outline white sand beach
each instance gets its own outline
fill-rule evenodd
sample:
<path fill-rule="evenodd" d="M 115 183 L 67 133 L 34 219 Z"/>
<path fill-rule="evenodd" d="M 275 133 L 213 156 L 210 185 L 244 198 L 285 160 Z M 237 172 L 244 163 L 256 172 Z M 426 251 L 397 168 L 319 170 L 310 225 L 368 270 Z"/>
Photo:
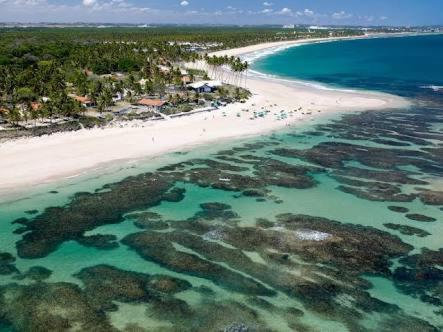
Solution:
<path fill-rule="evenodd" d="M 293 126 L 331 112 L 340 112 L 407 107 L 408 101 L 399 97 L 382 93 L 345 91 L 321 89 L 311 86 L 290 83 L 273 79 L 253 77 L 247 79 L 247 87 L 254 95 L 245 103 L 232 104 L 210 113 L 201 113 L 173 119 L 132 124 L 124 127 L 84 130 L 33 138 L 21 139 L 0 144 L 0 195 L 31 186 L 65 178 L 107 163 L 159 155 L 174 151 L 179 151 L 192 146 L 245 136 L 262 134 L 288 126 Z M 241 55 L 277 47 L 292 45 L 305 41 L 272 43 L 219 52 L 216 54 Z M 253 112 L 263 112 L 264 109 L 270 111 L 265 117 L 253 119 Z M 283 109 L 286 115 L 283 119 L 278 115 Z"/>

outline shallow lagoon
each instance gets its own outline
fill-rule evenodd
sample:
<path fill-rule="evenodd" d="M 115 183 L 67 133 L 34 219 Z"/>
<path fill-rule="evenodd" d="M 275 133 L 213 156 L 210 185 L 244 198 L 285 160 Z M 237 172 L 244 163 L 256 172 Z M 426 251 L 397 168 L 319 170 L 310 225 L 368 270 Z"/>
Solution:
<path fill-rule="evenodd" d="M 38 188 L 25 199 L 17 199 L 1 205 L 2 232 L 1 251 L 11 253 L 17 261 L 4 264 L 14 268 L 1 276 L 3 325 L 20 330 L 38 330 L 40 324 L 53 324 L 54 329 L 78 325 L 87 330 L 113 329 L 128 330 L 197 330 L 203 328 L 216 331 L 284 330 L 372 330 L 389 329 L 393 320 L 404 320 L 404 330 L 435 330 L 443 328 L 441 282 L 442 202 L 427 204 L 418 196 L 429 187 L 439 200 L 436 185 L 425 180 L 441 177 L 440 152 L 443 136 L 439 126 L 443 121 L 441 114 L 422 108 L 412 110 L 356 114 L 321 121 L 267 136 L 168 156 L 154 160 L 133 162 L 96 171 L 103 175 L 87 175 L 57 184 Z M 42 303 L 53 285 L 75 287 L 77 294 L 65 288 L 61 293 L 78 306 L 95 312 L 92 323 L 75 316 L 70 318 L 57 315 L 64 302 L 54 304 L 55 316 L 36 316 L 27 306 L 43 306 L 50 310 L 52 302 Z M 166 197 L 158 201 L 142 198 L 136 207 L 122 195 L 149 195 L 151 191 L 124 185 L 128 176 L 143 177 L 147 172 L 164 184 L 157 192 Z M 402 135 L 414 134 L 414 139 L 427 142 L 400 147 L 372 142 L 385 136 L 388 127 L 394 125 Z M 190 284 L 185 289 L 169 292 L 169 281 L 160 281 L 161 289 L 155 289 L 132 276 L 135 271 L 146 279 L 172 277 Z M 115 204 L 104 207 L 119 215 L 108 222 L 94 219 L 101 207 L 91 206 L 100 195 L 116 199 Z M 374 125 L 371 138 L 355 137 L 355 129 L 362 122 Z M 111 270 L 105 275 L 91 274 L 92 282 L 79 277 L 79 272 L 104 266 Z M 45 242 L 35 241 L 42 234 L 59 237 L 57 245 L 47 250 Z M 112 282 L 118 286 L 111 291 L 100 281 L 114 270 L 120 271 Z M 72 233 L 70 222 L 84 220 L 89 214 L 94 222 Z M 35 265 L 51 271 L 50 276 L 36 276 L 26 272 Z M 30 287 L 41 296 L 30 301 L 16 295 L 28 292 Z M 408 213 L 436 219 L 436 221 L 423 222 L 407 218 Z M 407 120 L 415 116 L 417 126 L 430 128 L 421 134 Z M 115 294 L 100 303 L 92 303 L 94 298 L 103 298 L 100 291 Z M 418 265 L 403 258 L 415 255 L 423 262 Z M 432 250 L 433 258 L 427 260 L 421 248 Z M 80 217 L 68 208 L 79 203 Z M 411 228 L 390 229 L 387 223 Z M 63 221 L 61 230 L 48 225 Z M 46 207 L 61 206 L 56 214 Z M 19 310 L 26 312 L 29 319 L 20 318 Z M 107 183 L 117 183 L 103 190 L 97 190 Z M 95 289 L 85 288 L 87 282 L 96 284 Z M 13 224 L 14 220 L 24 217 L 28 220 Z M 109 242 L 99 235 L 113 235 Z M 117 190 L 120 196 L 105 196 Z M 147 293 L 139 294 L 135 285 Z M 381 124 L 384 130 L 377 131 L 376 126 Z M 366 251 L 375 253 L 362 258 Z M 398 213 L 399 206 L 408 212 Z"/>

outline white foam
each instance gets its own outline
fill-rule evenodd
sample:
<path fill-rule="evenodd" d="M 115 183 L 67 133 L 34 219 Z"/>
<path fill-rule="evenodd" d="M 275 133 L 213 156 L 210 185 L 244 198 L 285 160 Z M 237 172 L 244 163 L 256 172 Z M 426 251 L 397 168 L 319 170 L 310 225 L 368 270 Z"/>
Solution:
<path fill-rule="evenodd" d="M 276 75 L 263 73 L 255 70 L 249 70 L 248 72 L 251 77 L 271 79 L 277 81 L 281 83 L 285 83 L 295 85 L 299 85 L 314 88 L 319 90 L 332 91 L 338 91 L 343 92 L 356 93 L 361 92 L 355 89 L 337 88 L 328 85 L 316 82 L 309 81 L 305 81 L 294 78 L 295 79 L 287 79 Z"/>
<path fill-rule="evenodd" d="M 306 43 L 301 43 L 299 44 L 280 46 L 266 49 L 245 54 L 241 57 L 243 61 L 247 61 L 250 65 L 259 59 L 272 55 L 279 53 L 290 48 L 298 47 L 304 45 L 308 44 Z"/>
<path fill-rule="evenodd" d="M 307 230 L 305 231 L 296 231 L 295 233 L 298 239 L 308 241 L 315 241 L 320 242 L 318 241 L 323 241 L 331 237 L 331 235 L 327 233 L 316 231 Z"/>
<path fill-rule="evenodd" d="M 443 91 L 443 86 L 433 85 L 423 85 L 425 86 L 420 86 L 420 88 L 427 89 L 431 89 L 435 92 Z"/>

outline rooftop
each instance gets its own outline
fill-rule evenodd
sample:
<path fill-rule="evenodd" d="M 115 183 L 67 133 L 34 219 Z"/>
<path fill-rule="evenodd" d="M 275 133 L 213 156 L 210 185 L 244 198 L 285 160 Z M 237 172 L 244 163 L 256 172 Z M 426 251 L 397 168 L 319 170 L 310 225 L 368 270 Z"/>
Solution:
<path fill-rule="evenodd" d="M 74 96 L 74 99 L 81 103 L 89 103 L 93 101 L 88 97 L 84 96 Z"/>
<path fill-rule="evenodd" d="M 140 99 L 137 103 L 139 105 L 151 107 L 159 107 L 163 106 L 166 102 L 160 99 L 156 99 L 142 98 L 144 99 Z"/>
<path fill-rule="evenodd" d="M 201 82 L 196 82 L 192 84 L 189 85 L 191 88 L 196 89 L 200 88 L 206 85 L 212 88 L 216 88 L 222 86 L 222 83 L 219 81 L 199 81 Z"/>

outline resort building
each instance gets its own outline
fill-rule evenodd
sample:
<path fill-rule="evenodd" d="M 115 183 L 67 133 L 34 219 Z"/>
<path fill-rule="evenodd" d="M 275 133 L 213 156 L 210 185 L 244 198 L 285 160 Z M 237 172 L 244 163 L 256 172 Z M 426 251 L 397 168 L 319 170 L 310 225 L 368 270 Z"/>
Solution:
<path fill-rule="evenodd" d="M 186 85 L 192 83 L 192 80 L 190 76 L 188 75 L 183 75 L 181 79 L 182 83 Z"/>
<path fill-rule="evenodd" d="M 0 124 L 3 124 L 7 123 L 6 119 L 9 112 L 7 109 L 1 108 L 0 109 Z M 1 129 L 2 129 L 1 125 L 0 128 Z"/>
<path fill-rule="evenodd" d="M 29 109 L 29 104 L 21 104 L 20 103 L 19 108 L 22 113 L 28 111 L 37 111 L 41 109 L 42 105 L 41 103 L 37 102 L 33 102 L 30 104 L 30 108 Z"/>
<path fill-rule="evenodd" d="M 166 102 L 160 99 L 156 99 L 145 98 L 141 99 L 136 103 L 136 105 L 141 106 L 143 106 L 149 109 L 149 110 L 160 111 L 161 111 L 166 103 Z"/>
<path fill-rule="evenodd" d="M 37 111 L 41 109 L 42 105 L 42 104 L 37 102 L 33 102 L 32 101 L 31 106 L 32 111 Z"/>
<path fill-rule="evenodd" d="M 118 92 L 112 96 L 112 99 L 114 103 L 118 102 L 123 100 L 123 94 Z"/>
<path fill-rule="evenodd" d="M 158 68 L 162 73 L 167 74 L 171 72 L 171 68 L 167 66 L 163 65 L 158 65 Z"/>
<path fill-rule="evenodd" d="M 94 101 L 88 97 L 84 96 L 75 96 L 74 99 L 78 101 L 83 107 L 88 108 L 95 107 L 96 105 Z"/>
<path fill-rule="evenodd" d="M 213 92 L 219 88 L 222 84 L 221 82 L 217 81 L 200 81 L 202 82 L 198 82 L 191 84 L 187 85 L 189 87 L 196 92 L 201 93 L 209 93 Z"/>
<path fill-rule="evenodd" d="M 5 117 L 6 117 L 9 112 L 6 108 L 0 108 L 0 118 Z"/>
<path fill-rule="evenodd" d="M 138 83 L 143 89 L 145 88 L 146 84 L 148 81 L 148 80 L 143 78 L 139 80 Z"/>

